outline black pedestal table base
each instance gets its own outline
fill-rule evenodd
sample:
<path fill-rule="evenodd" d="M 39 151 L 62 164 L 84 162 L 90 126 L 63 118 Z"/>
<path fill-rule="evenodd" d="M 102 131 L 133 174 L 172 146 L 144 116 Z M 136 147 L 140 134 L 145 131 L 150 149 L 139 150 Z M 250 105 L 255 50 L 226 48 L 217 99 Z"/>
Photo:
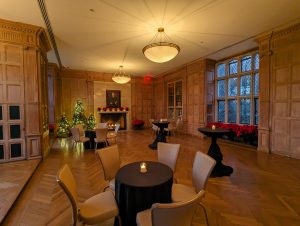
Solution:
<path fill-rule="evenodd" d="M 229 133 L 229 130 L 222 129 L 216 128 L 218 129 L 213 130 L 210 128 L 199 128 L 198 131 L 210 137 L 211 137 L 211 143 L 210 147 L 208 151 L 208 155 L 212 157 L 212 158 L 216 160 L 216 164 L 211 174 L 211 177 L 215 177 L 230 176 L 233 172 L 233 168 L 229 166 L 227 166 L 222 163 L 223 157 L 218 144 L 217 143 L 217 137 L 219 137 L 227 133 Z"/>

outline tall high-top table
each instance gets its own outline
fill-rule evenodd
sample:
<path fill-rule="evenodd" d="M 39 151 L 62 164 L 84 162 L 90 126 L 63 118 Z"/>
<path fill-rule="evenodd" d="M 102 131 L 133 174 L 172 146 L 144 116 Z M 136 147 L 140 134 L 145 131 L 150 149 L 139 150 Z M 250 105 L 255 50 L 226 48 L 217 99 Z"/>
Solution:
<path fill-rule="evenodd" d="M 168 121 L 156 121 L 152 122 L 152 123 L 160 128 L 159 133 L 158 133 L 156 138 L 153 143 L 148 146 L 152 149 L 157 149 L 157 143 L 160 142 L 166 142 L 166 136 L 165 138 L 164 128 L 168 128 L 168 124 L 171 122 Z"/>
<path fill-rule="evenodd" d="M 233 168 L 229 166 L 227 166 L 222 163 L 223 157 L 222 153 L 221 153 L 219 145 L 217 143 L 217 138 L 222 136 L 230 132 L 231 131 L 227 129 L 217 128 L 216 129 L 208 128 L 202 127 L 204 128 L 198 128 L 198 131 L 209 137 L 211 137 L 211 144 L 208 151 L 208 155 L 215 159 L 216 160 L 216 164 L 211 174 L 212 177 L 215 177 L 228 176 L 233 172 Z"/>

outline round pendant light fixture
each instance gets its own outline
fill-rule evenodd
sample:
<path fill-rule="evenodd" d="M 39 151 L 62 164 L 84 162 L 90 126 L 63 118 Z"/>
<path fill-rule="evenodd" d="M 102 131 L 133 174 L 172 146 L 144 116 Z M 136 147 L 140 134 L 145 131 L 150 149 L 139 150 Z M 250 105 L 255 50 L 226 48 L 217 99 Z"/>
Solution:
<path fill-rule="evenodd" d="M 145 57 L 154 62 L 159 63 L 163 63 L 171 60 L 177 56 L 180 51 L 180 47 L 170 41 L 172 40 L 168 37 L 164 31 L 164 28 L 160 27 L 162 28 L 158 28 L 158 31 L 154 37 L 147 46 L 144 47 L 142 51 L 145 56 Z"/>
<path fill-rule="evenodd" d="M 123 67 L 121 64 L 119 67 L 119 70 L 116 72 L 115 73 L 112 77 L 112 80 L 117 83 L 120 84 L 124 84 L 130 81 L 131 79 L 130 75 L 126 74 L 123 69 Z"/>

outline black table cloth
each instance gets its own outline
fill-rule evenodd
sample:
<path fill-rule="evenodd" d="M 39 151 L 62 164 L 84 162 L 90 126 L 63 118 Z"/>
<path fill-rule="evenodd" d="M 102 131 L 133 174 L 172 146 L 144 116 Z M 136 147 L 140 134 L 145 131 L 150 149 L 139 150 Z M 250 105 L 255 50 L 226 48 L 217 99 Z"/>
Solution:
<path fill-rule="evenodd" d="M 158 133 L 156 138 L 153 143 L 148 146 L 152 149 L 157 149 L 157 143 L 160 142 L 166 142 L 166 139 L 164 129 L 169 127 L 168 126 L 169 122 L 167 121 L 156 121 L 152 122 L 152 123 L 160 128 L 159 133 Z"/>
<path fill-rule="evenodd" d="M 216 160 L 216 164 L 211 174 L 212 177 L 228 176 L 233 172 L 233 168 L 229 166 L 227 166 L 222 163 L 223 157 L 218 144 L 217 143 L 217 138 L 222 136 L 230 132 L 230 130 L 221 128 L 217 128 L 213 129 L 211 128 L 207 128 L 203 127 L 205 128 L 198 128 L 198 131 L 206 135 L 207 136 L 211 137 L 211 144 L 207 154 Z"/>
<path fill-rule="evenodd" d="M 115 196 L 119 207 L 119 211 L 123 226 L 136 226 L 136 214 L 141 211 L 151 208 L 153 203 L 171 203 L 171 195 L 173 179 L 173 173 L 170 167 L 164 164 L 157 162 L 152 162 L 146 161 L 147 167 L 147 173 L 140 173 L 140 163 L 142 162 L 137 162 L 126 165 L 119 169 L 115 179 L 116 186 L 115 189 Z"/>
<path fill-rule="evenodd" d="M 89 142 L 85 142 L 84 145 L 85 149 L 94 149 L 95 147 L 95 143 L 94 138 L 96 138 L 96 134 L 95 130 L 85 130 L 85 137 L 91 138 L 90 139 L 90 141 Z M 98 143 L 97 145 L 97 149 L 105 147 L 105 144 L 103 143 Z"/>

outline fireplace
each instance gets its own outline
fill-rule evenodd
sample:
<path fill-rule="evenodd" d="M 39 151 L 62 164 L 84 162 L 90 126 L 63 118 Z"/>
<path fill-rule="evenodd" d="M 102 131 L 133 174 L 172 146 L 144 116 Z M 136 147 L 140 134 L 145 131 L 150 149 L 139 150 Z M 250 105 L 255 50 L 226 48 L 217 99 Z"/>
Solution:
<path fill-rule="evenodd" d="M 127 128 L 127 112 L 99 112 L 100 118 L 100 122 L 103 123 L 107 123 L 108 127 L 110 128 L 114 128 L 115 124 L 118 123 L 120 124 L 120 130 L 126 130 Z"/>

